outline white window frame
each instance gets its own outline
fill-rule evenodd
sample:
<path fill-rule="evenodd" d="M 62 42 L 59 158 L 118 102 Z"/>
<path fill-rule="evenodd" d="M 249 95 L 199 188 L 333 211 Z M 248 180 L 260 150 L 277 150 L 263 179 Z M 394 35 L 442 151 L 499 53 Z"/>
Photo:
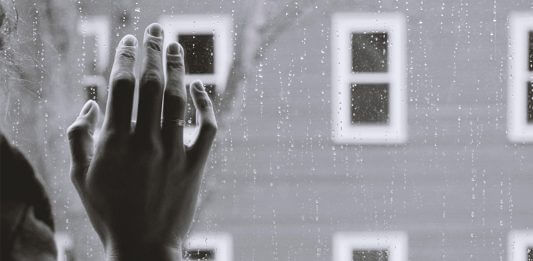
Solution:
<path fill-rule="evenodd" d="M 406 61 L 406 24 L 404 15 L 397 13 L 338 13 L 333 15 L 331 33 L 332 49 L 332 138 L 335 143 L 344 144 L 390 144 L 405 143 L 407 139 Z M 383 125 L 373 124 L 354 126 L 351 122 L 351 83 L 361 84 L 384 83 L 389 84 L 389 122 Z M 370 33 L 372 32 L 384 32 L 388 34 L 388 71 L 381 73 L 358 73 L 352 72 L 352 33 Z"/>
<path fill-rule="evenodd" d="M 162 16 L 160 22 L 165 33 L 165 46 L 176 40 L 180 34 L 214 34 L 214 74 L 188 74 L 184 77 L 187 83 L 197 80 L 201 80 L 205 84 L 215 84 L 219 94 L 224 91 L 232 60 L 233 54 L 233 40 L 232 36 L 233 28 L 231 17 L 227 15 L 218 14 L 214 15 L 184 15 Z"/>
<path fill-rule="evenodd" d="M 159 21 L 165 33 L 165 46 L 176 40 L 180 34 L 214 34 L 214 74 L 185 74 L 185 82 L 190 83 L 195 80 L 200 80 L 205 84 L 215 84 L 217 93 L 220 94 L 224 92 L 229 74 L 233 57 L 233 21 L 230 16 L 222 14 L 209 14 L 205 15 L 195 14 L 188 14 L 184 15 L 162 16 Z M 184 127 L 184 143 L 190 144 L 197 135 L 197 128 L 191 127 Z"/>
<path fill-rule="evenodd" d="M 334 235 L 333 240 L 333 261 L 353 261 L 353 251 L 356 249 L 378 250 L 387 249 L 389 261 L 408 261 L 408 238 L 407 233 L 400 231 L 382 231 L 380 232 L 339 232 Z"/>
<path fill-rule="evenodd" d="M 214 261 L 233 261 L 233 244 L 231 235 L 224 233 L 197 233 L 197 234 L 190 235 L 182 246 L 183 250 L 190 249 L 211 249 L 215 250 L 215 257 Z"/>
<path fill-rule="evenodd" d="M 533 30 L 533 12 L 511 13 L 509 20 L 509 48 L 508 95 L 508 137 L 510 141 L 518 143 L 529 142 L 533 142 L 533 124 L 528 123 L 527 118 L 527 81 L 533 81 L 533 73 L 528 70 L 528 55 L 529 32 Z"/>
<path fill-rule="evenodd" d="M 70 236 L 66 233 L 63 232 L 59 232 L 54 236 L 57 250 L 57 261 L 68 261 L 66 255 L 67 250 L 72 249 L 73 247 L 73 242 Z"/>
<path fill-rule="evenodd" d="M 533 230 L 514 230 L 509 233 L 508 244 L 508 261 L 528 261 L 527 255 L 527 251 L 528 247 L 533 247 Z"/>
<path fill-rule="evenodd" d="M 109 48 L 110 44 L 110 22 L 108 18 L 104 16 L 88 16 L 87 18 L 79 21 L 78 26 L 78 32 L 83 38 L 90 37 L 94 37 L 95 39 L 97 49 L 96 52 L 96 75 L 84 75 L 81 81 L 82 86 L 94 85 L 99 86 L 98 99 L 103 98 L 102 94 L 106 87 L 107 82 L 103 75 L 109 63 L 109 56 L 110 52 Z M 90 52 L 90 49 L 86 50 Z"/>

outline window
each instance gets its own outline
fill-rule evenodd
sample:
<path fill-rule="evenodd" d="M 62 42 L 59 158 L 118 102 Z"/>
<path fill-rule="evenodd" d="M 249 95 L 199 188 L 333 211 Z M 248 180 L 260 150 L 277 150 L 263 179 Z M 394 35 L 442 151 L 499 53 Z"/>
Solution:
<path fill-rule="evenodd" d="M 184 260 L 191 260 L 189 261 L 197 260 L 220 261 L 231 261 L 233 258 L 232 244 L 232 240 L 230 235 L 226 234 L 218 233 L 220 234 L 197 234 L 190 237 L 188 239 L 183 245 L 183 256 Z"/>
<path fill-rule="evenodd" d="M 95 16 L 80 20 L 78 26 L 78 31 L 82 37 L 82 44 L 81 42 L 82 54 L 80 60 L 85 76 L 82 78 L 81 83 L 86 100 L 90 99 L 98 101 L 106 87 L 107 83 L 103 75 L 108 65 L 109 59 L 109 50 L 110 40 L 109 23 L 108 19 L 102 16 Z"/>
<path fill-rule="evenodd" d="M 407 235 L 403 232 L 341 232 L 334 235 L 333 242 L 333 261 L 407 261 L 408 256 L 407 247 Z"/>
<path fill-rule="evenodd" d="M 404 143 L 407 138 L 407 130 L 405 71 L 405 18 L 399 14 L 373 14 L 341 13 L 333 15 L 332 26 L 332 110 L 333 138 L 334 142 L 344 144 L 371 144 Z"/>
<path fill-rule="evenodd" d="M 55 239 L 57 251 L 57 261 L 71 261 L 75 260 L 75 256 L 73 246 L 72 240 L 68 234 L 62 232 L 58 232 L 55 236 Z"/>
<path fill-rule="evenodd" d="M 509 235 L 508 250 L 508 261 L 533 261 L 533 231 L 511 231 Z"/>
<path fill-rule="evenodd" d="M 232 60 L 233 53 L 232 32 L 233 29 L 231 17 L 223 15 L 181 15 L 177 16 L 163 16 L 160 22 L 164 29 L 165 33 L 165 45 L 172 41 L 178 41 L 183 47 L 185 51 L 186 75 L 185 79 L 187 83 L 191 82 L 198 79 L 203 82 L 211 98 L 215 99 L 217 95 L 224 91 Z M 194 137 L 195 113 L 193 104 L 189 96 L 186 120 L 189 126 L 184 129 L 184 139 L 186 143 L 190 143 Z"/>
<path fill-rule="evenodd" d="M 509 68 L 508 105 L 508 136 L 511 141 L 516 142 L 533 142 L 533 13 L 513 13 L 510 18 Z"/>

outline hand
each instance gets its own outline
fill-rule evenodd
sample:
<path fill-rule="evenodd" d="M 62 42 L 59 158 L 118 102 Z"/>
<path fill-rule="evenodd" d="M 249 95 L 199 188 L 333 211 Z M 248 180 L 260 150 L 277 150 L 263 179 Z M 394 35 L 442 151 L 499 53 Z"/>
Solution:
<path fill-rule="evenodd" d="M 117 47 L 115 59 L 110 78 L 110 87 L 105 120 L 97 138 L 94 134 L 99 108 L 95 102 L 88 100 L 75 122 L 67 129 L 71 152 L 71 177 L 92 222 L 103 243 L 107 258 L 113 260 L 171 260 L 181 257 L 180 244 L 191 223 L 195 210 L 201 177 L 217 128 L 212 104 L 201 82 L 192 83 L 191 94 L 197 111 L 199 128 L 197 140 L 190 147 L 183 145 L 183 129 L 187 97 L 184 82 L 184 50 L 178 43 L 170 43 L 166 53 L 166 68 L 167 80 L 165 86 L 162 59 L 163 31 L 159 24 L 152 24 L 146 30 L 142 47 L 144 54 L 139 89 L 139 102 L 136 126 L 132 126 L 131 121 L 135 81 L 134 67 L 137 55 L 137 41 L 133 35 L 125 36 Z M 161 124 L 161 109 L 163 109 L 163 119 Z"/>

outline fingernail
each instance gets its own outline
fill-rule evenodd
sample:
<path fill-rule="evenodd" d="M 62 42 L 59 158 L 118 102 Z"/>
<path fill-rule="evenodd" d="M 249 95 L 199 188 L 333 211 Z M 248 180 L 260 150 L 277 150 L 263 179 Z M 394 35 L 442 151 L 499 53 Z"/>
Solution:
<path fill-rule="evenodd" d="M 174 55 L 178 55 L 180 50 L 178 43 L 174 42 L 170 44 L 167 49 L 168 54 Z"/>
<path fill-rule="evenodd" d="M 155 37 L 160 37 L 162 33 L 162 29 L 160 25 L 156 23 L 150 25 L 149 30 L 149 34 Z"/>
<path fill-rule="evenodd" d="M 132 35 L 127 35 L 123 38 L 122 43 L 125 46 L 136 46 L 137 44 L 137 39 Z"/>
<path fill-rule="evenodd" d="M 194 88 L 198 91 L 201 92 L 205 91 L 204 85 L 203 85 L 201 81 L 197 81 L 193 83 Z"/>

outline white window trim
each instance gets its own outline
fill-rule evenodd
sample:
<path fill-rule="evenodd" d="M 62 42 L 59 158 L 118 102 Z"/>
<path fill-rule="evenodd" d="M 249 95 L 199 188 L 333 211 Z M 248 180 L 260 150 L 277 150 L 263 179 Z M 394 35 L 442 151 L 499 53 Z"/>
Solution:
<path fill-rule="evenodd" d="M 508 261 L 527 261 L 527 251 L 528 247 L 533 247 L 533 230 L 514 230 L 509 233 L 508 244 Z"/>
<path fill-rule="evenodd" d="M 57 251 L 57 261 L 68 261 L 66 255 L 66 251 L 73 248 L 73 244 L 72 240 L 68 234 L 62 232 L 58 232 L 55 236 L 55 240 Z"/>
<path fill-rule="evenodd" d="M 527 81 L 533 81 L 533 73 L 528 71 L 528 43 L 529 31 L 533 31 L 533 13 L 529 12 L 525 13 L 512 13 L 509 20 L 510 25 L 509 36 L 509 47 L 508 96 L 508 138 L 513 142 L 521 143 L 524 142 L 533 142 L 533 124 L 528 124 L 527 119 Z"/>
<path fill-rule="evenodd" d="M 389 261 L 408 261 L 408 237 L 405 232 L 397 231 L 388 231 L 386 232 L 339 232 L 334 235 L 333 240 L 333 261 L 353 261 L 353 249 L 362 249 L 375 250 L 388 249 Z"/>
<path fill-rule="evenodd" d="M 205 15 L 192 14 L 188 15 L 161 16 L 160 22 L 165 33 L 165 46 L 176 40 L 179 34 L 214 34 L 214 58 L 215 62 L 214 67 L 214 74 L 189 74 L 185 76 L 185 82 L 190 83 L 195 80 L 200 80 L 205 84 L 215 84 L 217 93 L 223 93 L 225 89 L 231 66 L 233 54 L 233 22 L 230 16 L 219 14 L 211 14 Z M 197 128 L 193 127 L 184 127 L 184 144 L 191 144 L 197 135 Z"/>
<path fill-rule="evenodd" d="M 214 34 L 214 58 L 215 62 L 214 67 L 214 74 L 190 74 L 185 77 L 186 82 L 190 82 L 197 79 L 201 80 L 205 84 L 216 84 L 217 92 L 221 93 L 224 91 L 232 60 L 233 54 L 233 45 L 232 36 L 233 28 L 231 16 L 216 14 L 218 15 L 188 15 L 162 16 L 160 22 L 165 33 L 165 46 L 176 40 L 179 34 Z"/>
<path fill-rule="evenodd" d="M 332 138 L 334 142 L 342 144 L 386 144 L 405 143 L 407 139 L 407 110 L 406 87 L 406 25 L 404 16 L 397 13 L 380 14 L 374 13 L 338 13 L 333 15 L 331 32 L 332 46 Z M 389 123 L 385 125 L 375 125 L 353 126 L 350 119 L 351 111 L 351 89 L 349 88 L 351 83 L 389 83 Z M 375 32 L 387 32 L 389 39 L 388 50 L 389 54 L 388 61 L 388 72 L 382 73 L 352 73 L 351 35 L 355 32 Z"/>
<path fill-rule="evenodd" d="M 108 65 L 109 61 L 110 32 L 110 23 L 108 19 L 104 16 L 90 16 L 85 19 L 79 21 L 78 26 L 78 31 L 83 38 L 88 37 L 94 36 L 97 48 L 98 48 L 96 53 L 97 55 L 96 70 L 99 74 L 103 73 Z"/>
<path fill-rule="evenodd" d="M 187 249 L 215 249 L 215 258 L 213 261 L 233 261 L 233 245 L 232 238 L 229 234 L 225 233 L 197 233 L 199 234 L 194 234 L 187 238 L 187 239 L 183 245 L 184 250 Z"/>

